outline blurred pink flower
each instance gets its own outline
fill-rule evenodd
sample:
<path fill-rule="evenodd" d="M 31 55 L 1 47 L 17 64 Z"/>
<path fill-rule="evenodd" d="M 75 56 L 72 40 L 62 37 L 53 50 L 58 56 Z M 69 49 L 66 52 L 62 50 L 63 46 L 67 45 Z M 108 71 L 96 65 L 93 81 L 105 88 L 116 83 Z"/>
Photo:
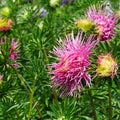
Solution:
<path fill-rule="evenodd" d="M 5 37 L 3 38 L 5 39 L 1 39 L 0 43 L 1 47 L 3 44 L 3 46 L 9 45 L 11 47 L 7 47 L 9 49 L 4 49 L 5 47 L 2 47 L 0 48 L 4 50 L 1 50 L 4 52 L 3 57 L 3 59 L 5 55 L 8 60 L 9 58 L 9 60 L 12 64 L 13 65 L 16 67 L 18 67 L 19 66 L 17 62 L 19 55 L 19 42 L 18 42 L 13 39 L 12 40 L 8 39 Z M 7 63 L 6 64 L 9 68 L 9 64 Z"/>
<path fill-rule="evenodd" d="M 97 31 L 96 31 L 99 35 L 101 41 L 109 40 L 113 38 L 115 36 L 115 32 L 114 30 L 116 26 L 116 24 L 118 20 L 116 16 L 112 13 L 113 14 L 107 14 L 106 10 L 99 9 L 98 11 L 95 7 L 96 6 L 91 6 L 93 7 L 90 7 L 87 13 L 88 16 L 90 20 L 92 20 L 97 25 L 96 29 L 97 27 Z"/>
<path fill-rule="evenodd" d="M 17 41 L 16 43 L 13 39 L 12 41 L 10 51 L 12 52 L 13 51 L 19 46 Z"/>
<path fill-rule="evenodd" d="M 10 59 L 13 60 L 18 58 L 18 52 L 12 52 L 10 56 Z"/>
<path fill-rule="evenodd" d="M 19 43 L 15 41 L 12 39 L 10 51 L 10 55 L 9 59 L 14 62 L 13 63 L 13 64 L 16 68 L 17 67 L 19 66 L 16 61 L 18 58 L 18 52 L 20 52 L 16 49 L 19 47 Z"/>
<path fill-rule="evenodd" d="M 91 50 L 95 45 L 96 43 L 93 41 L 95 37 L 91 36 L 84 42 L 82 41 L 86 38 L 83 38 L 82 33 L 78 33 L 78 34 L 75 39 L 74 36 L 74 35 L 67 36 L 65 41 L 59 40 L 59 47 L 54 47 L 54 50 L 53 55 L 54 53 L 57 57 L 56 58 L 58 61 L 58 63 L 53 63 L 51 66 L 52 69 L 51 74 L 53 75 L 52 80 L 52 86 L 55 88 L 59 88 L 61 92 L 61 96 L 71 96 L 75 95 L 78 96 L 81 94 L 79 93 L 82 89 L 83 90 L 84 85 L 90 87 L 91 83 L 91 76 L 87 71 L 91 65 L 90 56 L 92 52 Z"/>
<path fill-rule="evenodd" d="M 0 81 L 2 81 L 3 77 L 3 75 L 0 75 Z"/>

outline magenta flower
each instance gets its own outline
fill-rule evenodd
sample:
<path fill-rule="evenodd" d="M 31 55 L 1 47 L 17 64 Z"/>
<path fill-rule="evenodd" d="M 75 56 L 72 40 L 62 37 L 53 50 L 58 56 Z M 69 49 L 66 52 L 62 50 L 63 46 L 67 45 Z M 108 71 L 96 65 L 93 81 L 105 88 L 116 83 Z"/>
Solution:
<path fill-rule="evenodd" d="M 61 92 L 61 96 L 74 96 L 72 95 L 80 96 L 79 91 L 83 90 L 84 85 L 90 87 L 91 83 L 91 76 L 87 71 L 91 65 L 90 56 L 92 52 L 91 50 L 95 45 L 96 43 L 93 41 L 94 37 L 92 36 L 89 37 L 86 42 L 83 42 L 82 33 L 79 33 L 75 39 L 73 35 L 67 36 L 65 41 L 58 41 L 59 43 L 59 47 L 54 47 L 54 50 L 53 55 L 54 53 L 57 57 L 56 58 L 58 61 L 58 63 L 53 63 L 51 66 L 52 69 L 51 74 L 53 75 L 52 80 L 52 86 L 55 88 L 59 88 Z"/>
<path fill-rule="evenodd" d="M 19 45 L 17 44 L 19 43 L 13 40 L 12 41 L 10 50 L 11 52 L 14 51 Z"/>
<path fill-rule="evenodd" d="M 12 52 L 10 56 L 10 59 L 13 60 L 17 59 L 18 57 L 18 52 Z"/>
<path fill-rule="evenodd" d="M 12 61 L 14 66 L 16 67 L 20 66 L 16 63 L 16 61 L 18 58 L 18 53 L 19 51 L 17 49 L 19 46 L 18 42 L 17 42 L 12 39 L 10 51 L 10 55 L 9 59 Z"/>
<path fill-rule="evenodd" d="M 107 14 L 107 11 L 101 9 L 97 10 L 95 7 L 95 6 L 91 7 L 90 7 L 87 13 L 90 20 L 92 20 L 97 26 L 97 31 L 96 31 L 99 35 L 101 41 L 109 40 L 113 38 L 115 36 L 115 32 L 114 30 L 116 26 L 117 20 L 118 20 L 116 16 L 113 14 Z"/>
<path fill-rule="evenodd" d="M 62 4 L 64 5 L 70 3 L 75 2 L 75 0 L 62 0 Z"/>
<path fill-rule="evenodd" d="M 5 61 L 9 61 L 13 66 L 18 67 L 19 66 L 17 62 L 19 55 L 19 43 L 17 42 L 13 39 L 12 40 L 8 39 L 6 37 L 0 41 L 1 49 L 3 52 L 0 53 L 2 57 L 1 57 L 4 62 L 2 63 L 5 63 Z M 9 64 L 7 63 L 4 65 L 9 66 Z M 7 47 L 1 47 L 3 46 L 7 46 Z M 4 49 L 4 48 L 8 48 L 9 49 Z M 4 60 L 7 59 L 9 60 Z M 8 46 L 9 45 L 9 48 Z"/>

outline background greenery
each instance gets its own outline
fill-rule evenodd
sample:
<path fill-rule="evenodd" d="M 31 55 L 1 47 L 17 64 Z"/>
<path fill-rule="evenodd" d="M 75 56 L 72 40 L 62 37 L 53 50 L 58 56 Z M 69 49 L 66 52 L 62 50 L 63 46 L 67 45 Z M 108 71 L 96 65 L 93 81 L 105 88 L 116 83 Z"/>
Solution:
<path fill-rule="evenodd" d="M 8 38 L 13 38 L 17 39 L 20 43 L 20 54 L 19 61 L 20 67 L 17 69 L 11 68 L 4 70 L 0 66 L 0 72 L 4 74 L 4 82 L 0 86 L 0 120 L 93 120 L 94 118 L 91 105 L 91 97 L 94 102 L 98 120 L 108 120 L 109 118 L 108 86 L 107 78 L 94 77 L 95 73 L 90 73 L 94 76 L 92 88 L 90 88 L 92 92 L 90 96 L 90 92 L 86 87 L 85 91 L 82 91 L 80 98 L 71 97 L 69 98 L 61 98 L 58 91 L 52 89 L 51 84 L 51 76 L 47 73 L 50 71 L 47 66 L 51 63 L 55 62 L 49 55 L 53 48 L 53 46 L 57 44 L 57 40 L 60 38 L 64 39 L 66 35 L 72 31 L 76 34 L 78 30 L 75 25 L 76 20 L 84 17 L 89 6 L 94 5 L 100 5 L 104 7 L 106 6 L 107 1 L 103 0 L 77 0 L 73 3 L 69 4 L 63 6 L 61 0 L 58 6 L 51 7 L 49 1 L 50 0 L 1 0 L 0 9 L 2 10 L 3 7 L 7 6 L 11 9 L 11 13 L 9 17 L 13 20 L 13 27 L 11 31 L 5 32 L 1 32 L 0 35 L 1 39 L 5 36 Z M 93 63 L 96 63 L 97 57 L 95 56 L 99 56 L 100 52 L 103 54 L 105 53 L 112 52 L 118 63 L 120 65 L 120 30 L 116 30 L 116 37 L 108 43 L 104 42 L 100 43 L 94 51 L 95 55 L 92 59 Z M 113 120 L 120 120 L 120 72 L 118 69 L 118 75 L 114 79 L 111 84 L 112 97 L 113 115 Z M 110 0 L 112 10 L 117 13 L 120 8 L 120 1 L 116 0 Z M 42 17 L 42 12 L 41 8 L 47 11 L 46 16 Z M 92 67 L 96 70 L 96 64 Z"/>

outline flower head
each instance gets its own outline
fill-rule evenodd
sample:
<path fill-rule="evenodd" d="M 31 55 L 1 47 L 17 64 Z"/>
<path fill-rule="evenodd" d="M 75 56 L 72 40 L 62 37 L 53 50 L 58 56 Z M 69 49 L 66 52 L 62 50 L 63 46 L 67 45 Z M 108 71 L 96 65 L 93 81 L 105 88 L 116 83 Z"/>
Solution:
<path fill-rule="evenodd" d="M 100 76 L 107 77 L 109 76 L 114 77 L 117 73 L 118 66 L 116 61 L 112 56 L 110 53 L 109 54 L 100 56 L 98 59 L 97 64 L 98 62 L 98 67 L 96 71 L 98 72 L 96 73 Z"/>
<path fill-rule="evenodd" d="M 107 11 L 101 9 L 97 10 L 94 6 L 92 7 L 90 7 L 87 13 L 90 20 L 91 20 L 95 23 L 97 27 L 95 28 L 97 29 L 96 32 L 97 32 L 99 36 L 101 41 L 109 40 L 113 38 L 115 34 L 114 31 L 117 21 L 117 17 L 113 14 L 107 14 Z"/>
<path fill-rule="evenodd" d="M 0 31 L 6 31 L 11 30 L 12 26 L 12 20 L 10 19 L 8 20 L 0 18 Z"/>
<path fill-rule="evenodd" d="M 51 7 L 55 7 L 55 6 L 59 5 L 59 0 L 50 0 L 50 5 Z"/>
<path fill-rule="evenodd" d="M 11 40 L 8 39 L 8 40 L 5 38 L 0 41 L 1 49 L 3 52 L 0 51 L 0 60 L 4 62 L 1 63 L 5 64 L 5 62 L 9 61 L 10 62 L 16 67 L 19 65 L 17 64 L 19 49 L 18 51 L 19 45 L 19 43 L 13 39 Z M 10 66 L 8 65 L 10 64 L 6 63 L 7 66 Z M 8 47 L 3 47 L 6 46 Z M 3 49 L 6 48 L 8 49 Z M 9 44 L 9 48 L 8 46 Z M 9 60 L 6 60 L 7 59 Z"/>
<path fill-rule="evenodd" d="M 11 9 L 10 8 L 6 6 L 7 7 L 3 7 L 1 11 L 1 14 L 6 17 L 9 17 L 11 13 Z"/>
<path fill-rule="evenodd" d="M 49 13 L 45 8 L 41 8 L 40 11 L 40 17 L 42 18 L 46 17 Z"/>
<path fill-rule="evenodd" d="M 90 30 L 94 25 L 94 23 L 88 19 L 84 19 L 82 20 L 83 19 L 79 20 L 76 22 L 76 26 L 86 32 Z"/>
<path fill-rule="evenodd" d="M 59 47 L 54 47 L 54 52 L 53 52 L 57 57 L 58 63 L 54 63 L 51 65 L 52 69 L 52 71 L 51 73 L 53 76 L 52 86 L 55 88 L 59 88 L 61 92 L 61 96 L 70 96 L 77 95 L 78 97 L 78 93 L 81 89 L 82 91 L 84 86 L 85 85 L 89 87 L 90 87 L 91 83 L 91 77 L 89 73 L 88 74 L 87 69 L 89 69 L 91 63 L 90 58 L 91 53 L 92 53 L 91 49 L 95 46 L 95 42 L 93 41 L 94 37 L 92 36 L 90 36 L 86 42 L 83 42 L 82 33 L 79 33 L 75 39 L 73 35 L 73 33 L 71 36 L 67 36 L 65 41 L 59 41 Z"/>

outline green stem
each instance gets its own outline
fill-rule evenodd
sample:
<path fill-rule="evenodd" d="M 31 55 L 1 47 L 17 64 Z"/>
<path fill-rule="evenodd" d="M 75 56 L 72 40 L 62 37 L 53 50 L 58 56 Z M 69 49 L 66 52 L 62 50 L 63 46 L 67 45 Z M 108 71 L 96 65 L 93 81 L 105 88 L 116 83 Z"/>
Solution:
<path fill-rule="evenodd" d="M 92 93 L 93 92 L 89 89 L 88 93 L 89 93 L 91 105 L 94 117 L 94 120 L 97 120 L 97 117 L 95 107 L 93 98 Z"/>
<path fill-rule="evenodd" d="M 34 104 L 35 104 L 35 101 L 33 97 L 34 93 L 33 90 L 31 90 L 30 86 L 27 84 L 22 76 L 23 75 L 20 75 L 16 69 L 16 68 L 13 67 L 15 66 L 10 65 L 16 73 L 19 79 L 26 90 L 29 94 L 30 98 L 30 109 L 32 108 L 31 105 L 32 107 L 31 103 Z M 36 111 L 37 111 L 40 118 L 42 118 L 42 114 L 37 104 L 35 106 Z M 30 113 L 31 110 L 29 110 L 29 117 L 30 115 L 31 111 Z"/>
<path fill-rule="evenodd" d="M 62 113 L 62 110 L 57 97 L 57 93 L 56 93 L 55 89 L 52 89 L 55 100 L 56 103 L 61 113 Z M 45 49 L 42 49 L 46 59 L 46 62 L 49 66 L 49 60 Z M 49 71 L 51 71 L 50 68 Z M 51 76 L 50 77 L 51 79 Z"/>
<path fill-rule="evenodd" d="M 19 113 L 16 107 L 15 109 L 18 120 L 22 120 L 22 118 L 21 118 Z"/>
<path fill-rule="evenodd" d="M 111 78 L 109 82 L 108 80 L 108 91 L 109 103 L 109 120 L 112 120 L 112 103 L 111 90 Z"/>
<path fill-rule="evenodd" d="M 62 113 L 62 110 L 58 100 L 56 91 L 53 89 L 53 93 L 55 100 L 56 103 L 61 113 Z"/>
<path fill-rule="evenodd" d="M 28 120 L 30 120 L 32 110 L 33 98 L 35 90 L 35 86 L 37 78 L 37 76 L 35 76 L 33 84 L 33 87 L 31 88 L 33 88 L 30 95 L 30 104 L 28 116 Z"/>

